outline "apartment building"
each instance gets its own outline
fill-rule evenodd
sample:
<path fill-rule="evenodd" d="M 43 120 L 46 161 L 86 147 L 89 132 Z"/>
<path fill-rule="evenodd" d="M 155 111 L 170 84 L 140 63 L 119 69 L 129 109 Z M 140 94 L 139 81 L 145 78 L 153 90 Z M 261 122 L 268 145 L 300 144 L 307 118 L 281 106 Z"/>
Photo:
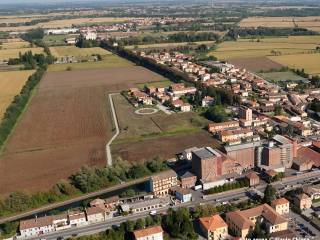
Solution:
<path fill-rule="evenodd" d="M 312 201 L 311 197 L 304 193 L 297 195 L 294 199 L 294 204 L 301 210 L 305 210 L 310 209 L 312 205 Z"/>
<path fill-rule="evenodd" d="M 264 204 L 253 208 L 241 211 L 239 210 L 232 212 L 226 214 L 226 221 L 228 225 L 229 229 L 234 235 L 238 237 L 245 238 L 247 235 L 250 229 L 254 228 L 255 224 L 260 224 L 267 232 L 271 234 L 271 233 L 283 231 L 288 229 L 288 220 L 283 217 L 278 213 L 270 206 L 268 204 Z M 256 222 L 259 220 L 259 223 Z"/>
<path fill-rule="evenodd" d="M 177 173 L 172 170 L 168 170 L 168 171 L 155 175 L 150 178 L 149 184 L 151 192 L 153 192 L 155 196 L 159 197 L 168 195 L 169 193 L 170 188 L 178 185 Z"/>
<path fill-rule="evenodd" d="M 238 128 L 239 126 L 239 122 L 237 121 L 227 121 L 229 122 L 214 123 L 210 123 L 208 126 L 208 131 L 212 133 L 214 133 L 225 130 L 233 128 Z"/>

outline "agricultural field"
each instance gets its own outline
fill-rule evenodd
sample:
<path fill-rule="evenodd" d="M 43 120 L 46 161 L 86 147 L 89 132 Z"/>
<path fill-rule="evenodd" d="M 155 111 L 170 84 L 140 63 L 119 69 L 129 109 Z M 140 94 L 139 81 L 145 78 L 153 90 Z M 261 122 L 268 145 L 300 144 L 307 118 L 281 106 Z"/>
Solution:
<path fill-rule="evenodd" d="M 311 16 L 309 17 L 250 17 L 242 20 L 239 24 L 239 26 L 244 27 L 275 27 L 292 28 L 297 27 L 306 28 L 310 30 L 316 31 L 320 31 L 320 17 L 318 16 Z"/>
<path fill-rule="evenodd" d="M 13 49 L 26 48 L 30 47 L 30 43 L 25 41 L 21 39 L 17 39 L 14 41 L 3 41 L 1 45 L 0 43 L 0 49 L 4 49 L 2 50 L 9 49 Z"/>
<path fill-rule="evenodd" d="M 193 45 L 209 44 L 213 44 L 215 42 L 211 41 L 202 41 L 200 42 L 195 42 L 189 43 L 191 42 L 172 43 L 161 43 L 153 44 L 137 45 L 138 49 L 158 48 L 172 48 L 180 46 Z M 125 48 L 129 49 L 133 49 L 137 46 L 130 45 L 132 46 L 126 46 Z"/>
<path fill-rule="evenodd" d="M 95 166 L 102 166 L 106 165 L 105 152 L 105 145 L 112 135 L 111 115 L 108 100 L 107 93 L 119 91 L 135 86 L 139 83 L 163 80 L 163 77 L 142 67 L 132 66 L 128 67 L 116 67 L 112 68 L 80 71 L 48 72 L 37 87 L 34 95 L 12 134 L 8 140 L 1 157 L 0 174 L 0 194 L 24 189 L 30 191 L 44 190 L 51 186 L 61 179 L 69 176 L 84 165 Z"/>
<path fill-rule="evenodd" d="M 250 71 L 255 72 L 266 71 L 275 70 L 283 68 L 283 65 L 280 64 L 274 61 L 273 61 L 267 57 L 255 57 L 251 58 L 241 58 L 233 59 L 229 60 L 230 63 L 238 67 L 239 68 L 244 68 Z"/>
<path fill-rule="evenodd" d="M 315 75 L 320 75 L 320 54 L 318 53 L 316 54 L 296 54 L 292 55 L 276 56 L 270 57 L 270 59 L 283 65 L 295 69 L 304 69 L 306 73 L 312 74 Z"/>
<path fill-rule="evenodd" d="M 314 51 L 320 43 L 320 36 L 292 36 L 288 37 L 267 38 L 255 39 L 240 39 L 237 41 L 229 41 L 219 44 L 217 49 L 208 54 L 213 55 L 222 60 L 227 60 L 241 58 L 249 58 L 271 56 L 276 54 L 271 51 L 279 52 L 282 55 L 288 54 L 307 53 L 310 51 Z"/>
<path fill-rule="evenodd" d="M 34 74 L 34 70 L 27 70 L 23 71 L 13 71 L 1 72 L 0 70 L 0 119 L 2 119 L 3 115 L 15 96 L 19 93 L 30 75 Z"/>
<path fill-rule="evenodd" d="M 51 72 L 80 70 L 87 69 L 111 68 L 123 67 L 127 67 L 135 65 L 133 63 L 123 58 L 121 58 L 116 55 L 106 55 L 102 57 L 102 61 L 88 62 L 73 63 L 59 64 L 54 64 L 49 66 L 48 70 Z"/>
<path fill-rule="evenodd" d="M 203 130 L 209 121 L 195 113 L 182 113 L 167 115 L 161 111 L 150 115 L 139 115 L 134 112 L 136 110 L 122 95 L 114 96 L 114 101 L 117 114 L 119 120 L 120 134 L 114 142 L 111 148 L 114 156 L 134 162 L 139 161 L 149 160 L 156 156 L 163 157 L 161 158 L 173 157 L 176 153 L 194 145 L 195 143 L 191 139 L 197 136 L 201 136 L 200 139 L 197 138 L 197 144 L 201 145 L 203 141 L 205 145 L 211 145 L 212 137 Z M 173 146 L 160 148 L 159 145 L 169 145 Z M 146 150 L 141 150 L 143 145 Z M 167 140 L 172 138 L 173 141 Z M 198 143 L 198 139 L 202 142 Z"/>
<path fill-rule="evenodd" d="M 79 48 L 75 46 L 58 46 L 56 47 L 50 47 L 51 54 L 56 57 L 60 58 L 61 57 L 67 56 L 82 57 L 91 56 L 95 54 L 99 54 L 103 56 L 103 55 L 107 55 L 111 54 L 110 52 L 104 49 L 99 47 L 87 48 Z"/>
<path fill-rule="evenodd" d="M 15 58 L 19 57 L 19 51 L 22 54 L 28 51 L 32 51 L 34 53 L 43 53 L 43 48 L 40 48 L 36 47 L 34 48 L 24 48 L 8 49 L 0 50 L 0 62 L 9 60 L 9 58 Z"/>
<path fill-rule="evenodd" d="M 57 20 L 53 20 L 48 22 L 44 22 L 33 25 L 27 26 L 21 26 L 11 27 L 13 26 L 5 27 L 0 27 L 0 31 L 24 31 L 36 28 L 66 28 L 71 27 L 74 25 L 88 25 L 96 23 L 111 23 L 124 22 L 128 20 L 128 18 L 116 18 L 110 17 L 92 18 L 88 18 L 84 17 L 82 18 L 67 19 Z"/>

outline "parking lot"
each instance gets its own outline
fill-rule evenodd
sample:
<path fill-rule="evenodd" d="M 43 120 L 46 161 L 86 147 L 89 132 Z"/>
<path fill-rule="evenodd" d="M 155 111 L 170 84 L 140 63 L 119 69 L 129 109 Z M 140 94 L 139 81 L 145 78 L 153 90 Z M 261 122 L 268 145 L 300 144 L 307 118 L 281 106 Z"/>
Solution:
<path fill-rule="evenodd" d="M 315 228 L 308 222 L 299 215 L 291 211 L 290 210 L 289 217 L 289 229 L 292 229 L 297 235 L 297 237 L 305 238 L 310 239 L 317 239 L 317 236 L 320 236 L 320 231 L 319 231 Z"/>

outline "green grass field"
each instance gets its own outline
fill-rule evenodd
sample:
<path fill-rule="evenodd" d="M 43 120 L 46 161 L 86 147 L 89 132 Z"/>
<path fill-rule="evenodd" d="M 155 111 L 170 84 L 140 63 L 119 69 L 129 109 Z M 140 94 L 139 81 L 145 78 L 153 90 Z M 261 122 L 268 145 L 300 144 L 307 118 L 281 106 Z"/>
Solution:
<path fill-rule="evenodd" d="M 271 82 L 275 82 L 288 81 L 286 80 L 293 81 L 298 81 L 303 79 L 305 79 L 301 77 L 290 71 L 287 71 L 283 72 L 275 72 L 263 73 L 259 73 L 260 76 L 267 80 Z"/>
<path fill-rule="evenodd" d="M 219 44 L 217 49 L 208 54 L 215 56 L 221 60 L 226 60 L 242 58 L 249 58 L 270 56 L 274 55 L 271 51 L 276 51 L 281 53 L 281 55 L 292 54 L 308 53 L 316 49 L 320 42 L 320 36 L 294 36 L 290 37 L 266 38 L 262 38 L 258 41 L 257 39 L 240 39 L 237 41 L 229 41 Z"/>
<path fill-rule="evenodd" d="M 51 71 L 61 71 L 71 70 L 92 69 L 104 68 L 123 67 L 131 66 L 135 65 L 131 62 L 123 58 L 121 58 L 115 55 L 106 55 L 108 56 L 104 56 L 102 61 L 92 62 L 71 63 L 63 64 L 56 64 L 50 65 L 48 70 Z"/>
<path fill-rule="evenodd" d="M 43 40 L 47 45 L 51 46 L 62 45 L 66 45 L 65 40 L 66 38 L 71 37 L 73 36 L 67 35 L 45 35 L 43 39 Z"/>
<path fill-rule="evenodd" d="M 172 43 L 161 43 L 153 44 L 137 45 L 138 49 L 155 48 L 169 48 L 181 46 L 192 45 L 208 44 L 212 44 L 215 42 L 211 41 L 201 41 L 199 42 L 195 42 L 189 43 L 191 42 Z M 133 49 L 137 46 L 130 45 L 132 46 L 127 46 L 124 48 L 129 49 Z"/>

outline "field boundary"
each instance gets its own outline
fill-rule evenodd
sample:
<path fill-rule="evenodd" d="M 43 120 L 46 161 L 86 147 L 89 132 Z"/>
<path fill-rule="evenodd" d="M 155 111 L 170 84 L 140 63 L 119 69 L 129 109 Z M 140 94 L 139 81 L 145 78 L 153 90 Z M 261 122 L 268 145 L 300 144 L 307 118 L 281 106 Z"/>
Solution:
<path fill-rule="evenodd" d="M 111 148 L 110 146 L 115 139 L 120 133 L 118 121 L 112 96 L 121 94 L 119 93 L 112 93 L 108 95 L 109 97 L 109 101 L 111 108 L 112 116 L 114 124 L 116 129 L 116 133 L 114 135 L 108 142 L 106 145 L 106 150 L 107 164 L 108 166 L 112 166 L 113 161 L 112 159 Z"/>

